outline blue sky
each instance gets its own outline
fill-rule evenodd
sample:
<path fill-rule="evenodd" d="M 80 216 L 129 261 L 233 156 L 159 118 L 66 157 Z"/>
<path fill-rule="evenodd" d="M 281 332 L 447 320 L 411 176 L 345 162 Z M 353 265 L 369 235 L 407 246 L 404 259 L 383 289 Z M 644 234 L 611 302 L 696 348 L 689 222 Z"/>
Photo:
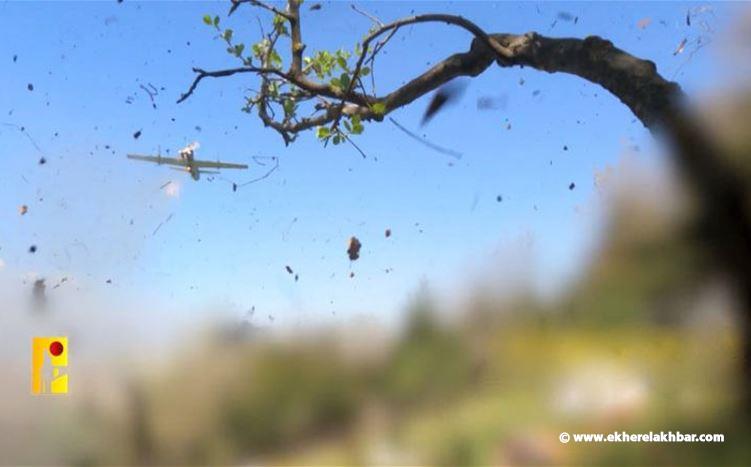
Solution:
<path fill-rule="evenodd" d="M 661 165 L 649 134 L 618 101 L 602 89 L 574 77 L 517 69 L 492 68 L 469 84 L 462 100 L 420 130 L 419 121 L 429 96 L 392 116 L 431 141 L 463 153 L 459 161 L 423 147 L 388 122 L 369 126 L 357 142 L 369 156 L 365 159 L 349 146 L 323 148 L 309 132 L 290 147 L 253 117 L 240 112 L 246 90 L 257 85 L 250 75 L 205 81 L 185 104 L 174 103 L 192 80 L 191 66 L 213 69 L 237 66 L 201 19 L 204 14 L 219 14 L 240 40 L 250 43 L 258 39 L 257 15 L 267 24 L 271 19 L 264 11 L 241 7 L 231 19 L 225 18 L 228 2 L 126 2 L 3 2 L 0 6 L 0 80 L 3 90 L 0 96 L 0 226 L 0 283 L 26 293 L 24 278 L 45 277 L 50 285 L 68 276 L 71 291 L 94 294 L 105 303 L 124 304 L 143 310 L 168 309 L 194 317 L 219 307 L 241 314 L 255 305 L 254 321 L 299 326 L 365 314 L 387 322 L 397 320 L 410 295 L 424 280 L 446 298 L 466 288 L 478 271 L 490 270 L 504 280 L 530 269 L 541 289 L 553 287 L 578 271 L 596 242 L 601 224 L 593 173 L 618 162 L 627 146 L 638 145 L 647 164 Z M 450 12 L 468 17 L 490 32 L 537 32 L 553 36 L 601 35 L 636 55 L 652 59 L 665 77 L 677 79 L 690 94 L 710 89 L 722 70 L 711 67 L 713 56 L 704 49 L 686 63 L 688 52 L 672 55 L 681 39 L 699 37 L 699 25 L 685 25 L 686 11 L 701 4 L 677 2 L 643 3 L 571 3 L 411 2 L 357 2 L 385 21 L 419 12 Z M 377 66 L 378 89 L 388 91 L 449 54 L 466 50 L 471 39 L 462 30 L 435 24 L 406 28 L 395 37 Z M 308 51 L 352 46 L 372 24 L 349 8 L 350 2 L 324 2 L 321 11 L 304 10 L 303 32 Z M 224 172 L 221 178 L 195 182 L 182 173 L 125 159 L 125 153 L 175 150 L 194 140 L 201 142 L 198 157 L 251 164 L 249 172 Z M 279 169 L 268 178 L 232 193 L 231 180 L 240 184 L 266 172 L 253 156 L 279 157 Z M 733 4 L 715 4 L 700 17 L 719 30 L 740 7 Z M 350 264 L 345 251 L 351 234 L 363 242 L 362 258 Z M 505 108 L 478 111 L 476 101 L 484 95 L 505 99 Z M 159 88 L 155 110 L 140 84 Z M 170 197 L 160 186 L 171 180 L 179 190 Z M 556 19 L 560 11 L 579 17 L 577 22 Z M 287 264 L 300 276 L 297 282 L 284 270 Z M 19 217 L 17 206 L 27 204 L 29 213 Z M 636 24 L 647 17 L 652 21 L 643 30 Z"/>

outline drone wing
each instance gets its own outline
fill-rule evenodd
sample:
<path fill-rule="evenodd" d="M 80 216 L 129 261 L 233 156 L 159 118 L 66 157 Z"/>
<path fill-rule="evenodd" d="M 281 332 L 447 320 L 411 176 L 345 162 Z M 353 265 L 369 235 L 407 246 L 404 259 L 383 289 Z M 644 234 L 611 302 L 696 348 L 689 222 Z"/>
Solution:
<path fill-rule="evenodd" d="M 193 165 L 197 168 L 212 168 L 223 169 L 221 168 L 230 169 L 246 169 L 249 167 L 244 164 L 237 164 L 229 163 L 206 161 L 194 160 Z"/>
<path fill-rule="evenodd" d="M 167 158 L 159 156 L 155 156 L 134 154 L 127 154 L 127 158 L 131 159 L 157 163 L 157 164 L 161 165 L 169 165 L 180 166 L 184 167 L 187 165 L 185 160 L 176 158 Z"/>

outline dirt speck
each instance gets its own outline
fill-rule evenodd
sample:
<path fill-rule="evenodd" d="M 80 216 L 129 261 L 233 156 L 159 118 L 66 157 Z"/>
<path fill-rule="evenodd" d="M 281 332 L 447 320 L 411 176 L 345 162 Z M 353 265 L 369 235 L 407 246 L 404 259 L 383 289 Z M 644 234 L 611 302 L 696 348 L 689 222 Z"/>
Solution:
<path fill-rule="evenodd" d="M 360 251 L 362 245 L 360 241 L 354 236 L 352 236 L 349 241 L 349 245 L 347 250 L 348 256 L 351 261 L 358 260 Z"/>

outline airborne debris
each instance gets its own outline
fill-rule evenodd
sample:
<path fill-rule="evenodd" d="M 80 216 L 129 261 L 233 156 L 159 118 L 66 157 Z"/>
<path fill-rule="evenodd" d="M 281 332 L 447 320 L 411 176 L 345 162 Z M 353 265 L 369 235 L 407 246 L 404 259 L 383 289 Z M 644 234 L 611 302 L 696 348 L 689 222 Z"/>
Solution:
<path fill-rule="evenodd" d="M 34 304 L 38 309 L 46 305 L 47 298 L 45 294 L 46 286 L 44 277 L 39 279 L 35 280 L 32 290 L 32 297 Z"/>
<path fill-rule="evenodd" d="M 292 268 L 288 265 L 286 265 L 285 268 L 288 273 L 289 274 L 293 274 L 293 272 Z"/>
<path fill-rule="evenodd" d="M 358 260 L 360 251 L 362 245 L 360 241 L 354 236 L 352 236 L 349 241 L 349 245 L 347 250 L 348 256 L 351 261 Z"/>
<path fill-rule="evenodd" d="M 148 87 L 141 84 L 139 86 L 148 96 L 150 100 L 153 109 L 157 109 L 157 106 L 154 97 L 158 95 L 158 91 L 154 85 L 150 83 L 147 83 Z"/>
<path fill-rule="evenodd" d="M 568 151 L 568 146 L 566 145 L 564 145 L 563 148 L 564 151 Z"/>
<path fill-rule="evenodd" d="M 28 252 L 32 254 L 36 253 L 37 249 L 37 246 L 35 245 L 31 245 L 29 248 Z"/>
<path fill-rule="evenodd" d="M 32 83 L 28 83 L 27 87 L 28 91 L 33 91 L 34 89 L 34 85 Z"/>
<path fill-rule="evenodd" d="M 311 5 L 309 9 L 311 11 L 315 11 L 320 10 L 322 9 L 322 5 L 320 3 L 316 3 L 312 5 Z"/>
<path fill-rule="evenodd" d="M 350 272 L 349 277 L 352 278 L 356 275 L 355 274 L 354 272 Z"/>
<path fill-rule="evenodd" d="M 28 211 L 28 206 L 24 204 L 21 204 L 18 209 L 19 213 L 21 216 L 25 215 Z"/>
<path fill-rule="evenodd" d="M 160 230 L 162 226 L 170 221 L 173 216 L 174 213 L 170 213 L 164 221 L 160 222 L 160 223 L 155 229 L 152 233 L 152 236 L 156 235 L 156 233 Z"/>
<path fill-rule="evenodd" d="M 385 237 L 388 238 L 391 236 L 391 232 L 392 233 L 390 228 L 387 228 L 385 231 Z"/>
<path fill-rule="evenodd" d="M 448 103 L 452 103 L 460 97 L 466 86 L 466 82 L 450 82 L 436 91 L 429 105 L 424 114 L 420 125 L 423 126 L 439 111 Z"/>
<path fill-rule="evenodd" d="M 637 21 L 636 26 L 640 29 L 644 30 L 645 29 L 652 23 L 652 19 L 650 17 L 646 17 Z"/>
<path fill-rule="evenodd" d="M 500 203 L 501 202 L 503 201 L 503 197 L 500 195 L 499 194 L 496 198 L 496 201 Z"/>
<path fill-rule="evenodd" d="M 688 38 L 684 38 L 680 43 L 673 53 L 674 56 L 676 56 L 684 51 L 685 48 L 688 40 L 686 39 Z"/>
<path fill-rule="evenodd" d="M 575 183 L 573 182 L 571 182 L 568 188 L 570 189 L 568 190 L 574 190 L 575 188 Z"/>
<path fill-rule="evenodd" d="M 430 148 L 438 152 L 448 155 L 457 159 L 461 159 L 462 154 L 456 151 L 439 146 L 412 132 L 403 126 L 390 116 L 389 120 L 398 128 L 409 136 L 420 142 Z"/>
<path fill-rule="evenodd" d="M 141 136 L 142 132 L 142 130 L 138 130 L 133 134 L 133 138 L 136 139 L 137 139 Z"/>
<path fill-rule="evenodd" d="M 476 103 L 477 109 L 482 110 L 488 110 L 501 109 L 507 106 L 508 97 L 505 95 L 497 97 L 491 96 L 482 96 L 478 98 Z"/>
<path fill-rule="evenodd" d="M 561 11 L 557 13 L 557 19 L 564 21 L 570 22 L 574 20 L 574 16 L 570 13 L 565 11 Z"/>
<path fill-rule="evenodd" d="M 17 53 L 16 55 L 13 55 L 13 62 L 16 63 L 18 58 L 18 57 Z"/>

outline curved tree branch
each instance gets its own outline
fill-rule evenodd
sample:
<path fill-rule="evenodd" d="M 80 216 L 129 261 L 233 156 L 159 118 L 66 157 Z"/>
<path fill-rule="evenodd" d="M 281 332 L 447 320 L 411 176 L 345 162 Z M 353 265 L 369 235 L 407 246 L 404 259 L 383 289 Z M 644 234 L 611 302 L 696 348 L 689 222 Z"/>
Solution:
<path fill-rule="evenodd" d="M 545 37 L 534 32 L 524 34 L 488 33 L 472 22 L 459 16 L 439 14 L 418 15 L 379 25 L 364 41 L 361 54 L 346 90 L 342 90 L 329 84 L 312 81 L 301 67 L 304 46 L 300 36 L 299 0 L 288 0 L 287 10 L 282 12 L 257 0 L 232 0 L 231 14 L 243 2 L 269 9 L 285 18 L 291 25 L 292 62 L 287 72 L 275 69 L 247 67 L 209 72 L 196 68 L 197 77 L 179 102 L 189 98 L 203 78 L 230 76 L 239 73 L 257 73 L 266 81 L 273 76 L 304 91 L 307 98 L 318 97 L 323 101 L 314 108 L 320 115 L 300 119 L 276 121 L 259 109 L 261 119 L 281 133 L 287 144 L 301 131 L 331 123 L 334 130 L 343 115 L 358 115 L 361 120 L 383 120 L 384 115 L 409 104 L 453 79 L 462 76 L 477 76 L 495 62 L 502 67 L 525 66 L 550 73 L 565 73 L 578 76 L 603 87 L 625 104 L 651 132 L 664 135 L 674 147 L 679 165 L 698 194 L 699 209 L 713 256 L 735 281 L 741 294 L 744 308 L 744 379 L 747 410 L 751 413 L 751 219 L 748 206 L 749 190 L 739 174 L 735 173 L 722 158 L 713 141 L 707 137 L 695 119 L 683 108 L 685 97 L 679 85 L 663 78 L 652 61 L 637 58 L 614 46 L 610 41 L 594 36 L 583 39 Z M 378 43 L 370 57 L 371 61 L 392 34 L 403 25 L 441 21 L 464 29 L 474 36 L 469 51 L 453 54 L 402 86 L 381 97 L 373 97 L 355 92 L 372 42 L 387 32 L 391 35 Z M 374 112 L 374 104 L 381 104 L 381 112 Z M 337 99 L 335 105 L 322 98 Z"/>

